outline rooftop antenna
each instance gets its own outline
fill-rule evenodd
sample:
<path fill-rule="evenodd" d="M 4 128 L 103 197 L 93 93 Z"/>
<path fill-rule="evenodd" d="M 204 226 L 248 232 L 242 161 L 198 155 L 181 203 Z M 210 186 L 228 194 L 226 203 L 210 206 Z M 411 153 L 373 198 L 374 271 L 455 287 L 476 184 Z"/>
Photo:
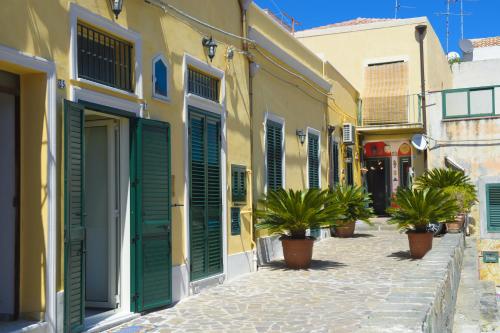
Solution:
<path fill-rule="evenodd" d="M 394 18 L 397 19 L 399 14 L 399 12 L 401 8 L 408 9 L 415 9 L 415 7 L 409 6 L 401 5 L 401 1 L 399 0 L 395 0 L 395 13 Z"/>
<path fill-rule="evenodd" d="M 450 18 L 450 16 L 460 16 L 461 18 L 461 32 L 462 40 L 464 35 L 463 26 L 464 22 L 463 17 L 466 15 L 472 15 L 469 13 L 464 13 L 463 10 L 463 0 L 450 0 L 446 0 L 446 12 L 435 13 L 437 14 L 435 15 L 441 16 L 445 16 L 446 18 L 446 52 L 448 55 L 449 51 L 449 39 L 451 31 Z M 450 12 L 451 3 L 455 4 L 459 1 L 460 1 L 461 10 L 459 14 Z"/>
<path fill-rule="evenodd" d="M 461 40 L 465 39 L 464 38 L 464 16 L 473 15 L 470 13 L 465 13 L 464 10 L 464 4 L 463 6 L 464 0 L 460 0 L 460 15 L 459 13 L 461 20 Z M 476 2 L 480 0 L 478 0 L 465 0 L 471 2 Z"/>

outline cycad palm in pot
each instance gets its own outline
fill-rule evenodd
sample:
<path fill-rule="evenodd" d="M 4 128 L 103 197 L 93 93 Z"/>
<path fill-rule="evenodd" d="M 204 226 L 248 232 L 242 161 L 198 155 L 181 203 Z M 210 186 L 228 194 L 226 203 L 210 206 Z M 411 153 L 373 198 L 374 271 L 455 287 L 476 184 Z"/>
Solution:
<path fill-rule="evenodd" d="M 411 257 L 415 259 L 421 259 L 432 247 L 433 233 L 428 230 L 428 226 L 431 221 L 439 222 L 441 223 L 447 221 L 455 216 L 459 209 L 454 199 L 448 194 L 439 189 L 434 188 L 416 189 L 408 189 L 400 188 L 397 192 L 395 199 L 396 207 L 388 210 L 391 215 L 389 222 L 391 224 L 396 224 L 400 230 L 405 231 L 408 235 Z"/>
<path fill-rule="evenodd" d="M 332 229 L 335 236 L 344 238 L 353 236 L 355 229 L 355 223 L 359 220 L 371 225 L 369 218 L 373 216 L 373 209 L 369 207 L 372 202 L 368 193 L 362 187 L 354 186 L 347 186 L 339 185 L 330 192 L 331 201 L 336 202 L 344 207 L 344 215 L 335 225 Z"/>
<path fill-rule="evenodd" d="M 343 210 L 342 206 L 337 203 L 332 201 L 327 190 L 310 189 L 305 191 L 281 190 L 271 191 L 260 202 L 262 209 L 257 209 L 256 214 L 258 221 L 255 228 L 268 230 L 271 234 L 280 234 L 282 243 L 285 262 L 287 267 L 297 269 L 309 268 L 311 262 L 314 238 L 306 236 L 307 229 L 313 229 L 332 226 L 342 216 Z"/>
<path fill-rule="evenodd" d="M 437 168 L 428 170 L 416 180 L 415 184 L 419 189 L 428 188 L 433 188 L 440 189 L 449 194 L 455 201 L 459 208 L 458 214 L 448 221 L 446 221 L 446 227 L 449 232 L 459 232 L 462 230 L 466 214 L 477 201 L 477 192 L 469 177 L 460 171 L 447 168 Z"/>

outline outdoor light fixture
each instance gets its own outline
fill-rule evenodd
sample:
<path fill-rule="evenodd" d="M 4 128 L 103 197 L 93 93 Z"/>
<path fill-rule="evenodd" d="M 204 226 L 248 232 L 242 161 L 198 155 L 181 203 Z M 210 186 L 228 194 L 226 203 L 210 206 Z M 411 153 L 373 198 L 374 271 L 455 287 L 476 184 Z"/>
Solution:
<path fill-rule="evenodd" d="M 111 2 L 111 6 L 112 10 L 115 15 L 116 19 L 118 19 L 118 17 L 122 10 L 123 4 L 123 0 L 110 0 Z"/>
<path fill-rule="evenodd" d="M 306 136 L 305 132 L 301 129 L 297 129 L 296 131 L 296 135 L 297 135 L 302 146 L 304 144 L 306 137 Z"/>
<path fill-rule="evenodd" d="M 215 56 L 216 49 L 218 45 L 217 44 L 213 39 L 212 37 L 208 38 L 204 37 L 203 36 L 202 45 L 208 49 L 208 56 L 211 62 Z"/>

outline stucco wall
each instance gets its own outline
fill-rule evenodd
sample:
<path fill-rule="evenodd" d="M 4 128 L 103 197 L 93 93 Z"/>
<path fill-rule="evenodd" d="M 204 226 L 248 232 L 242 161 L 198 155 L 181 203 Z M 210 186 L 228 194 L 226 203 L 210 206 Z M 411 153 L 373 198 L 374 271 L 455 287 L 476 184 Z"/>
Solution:
<path fill-rule="evenodd" d="M 356 27 L 351 30 L 341 27 L 338 31 L 327 34 L 306 37 L 298 33 L 299 40 L 316 53 L 321 54 L 339 70 L 363 96 L 363 88 L 364 69 L 368 64 L 399 60 L 409 61 L 409 94 L 416 94 L 420 92 L 420 63 L 419 44 L 415 34 L 415 26 L 422 24 L 427 24 L 428 28 L 424 49 L 425 55 L 427 82 L 427 89 L 434 90 L 451 85 L 451 74 L 440 44 L 438 39 L 430 24 L 426 18 L 417 18 L 407 23 L 390 26 L 384 22 L 383 26 L 370 29 L 370 24 L 365 25 L 366 29 L 362 27 Z"/>

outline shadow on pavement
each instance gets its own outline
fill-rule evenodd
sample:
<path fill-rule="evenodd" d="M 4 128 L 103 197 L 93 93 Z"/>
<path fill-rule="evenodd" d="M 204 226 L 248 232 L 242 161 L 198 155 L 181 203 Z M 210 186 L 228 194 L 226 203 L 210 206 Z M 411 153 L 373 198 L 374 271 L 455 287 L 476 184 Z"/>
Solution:
<path fill-rule="evenodd" d="M 368 238 L 375 237 L 374 235 L 370 234 L 359 233 L 355 233 L 352 237 L 353 238 Z"/>
<path fill-rule="evenodd" d="M 387 256 L 388 257 L 398 259 L 399 261 L 406 260 L 413 260 L 410 255 L 410 251 L 408 250 L 406 251 L 401 251 L 395 252 Z"/>
<path fill-rule="evenodd" d="M 313 259 L 311 263 L 311 267 L 304 270 L 314 270 L 323 271 L 336 269 L 346 267 L 347 265 L 343 263 L 327 260 L 317 260 Z M 285 266 L 284 259 L 279 261 L 274 261 L 262 266 L 264 268 L 271 270 L 288 270 L 292 271 L 295 269 L 290 269 Z"/>

